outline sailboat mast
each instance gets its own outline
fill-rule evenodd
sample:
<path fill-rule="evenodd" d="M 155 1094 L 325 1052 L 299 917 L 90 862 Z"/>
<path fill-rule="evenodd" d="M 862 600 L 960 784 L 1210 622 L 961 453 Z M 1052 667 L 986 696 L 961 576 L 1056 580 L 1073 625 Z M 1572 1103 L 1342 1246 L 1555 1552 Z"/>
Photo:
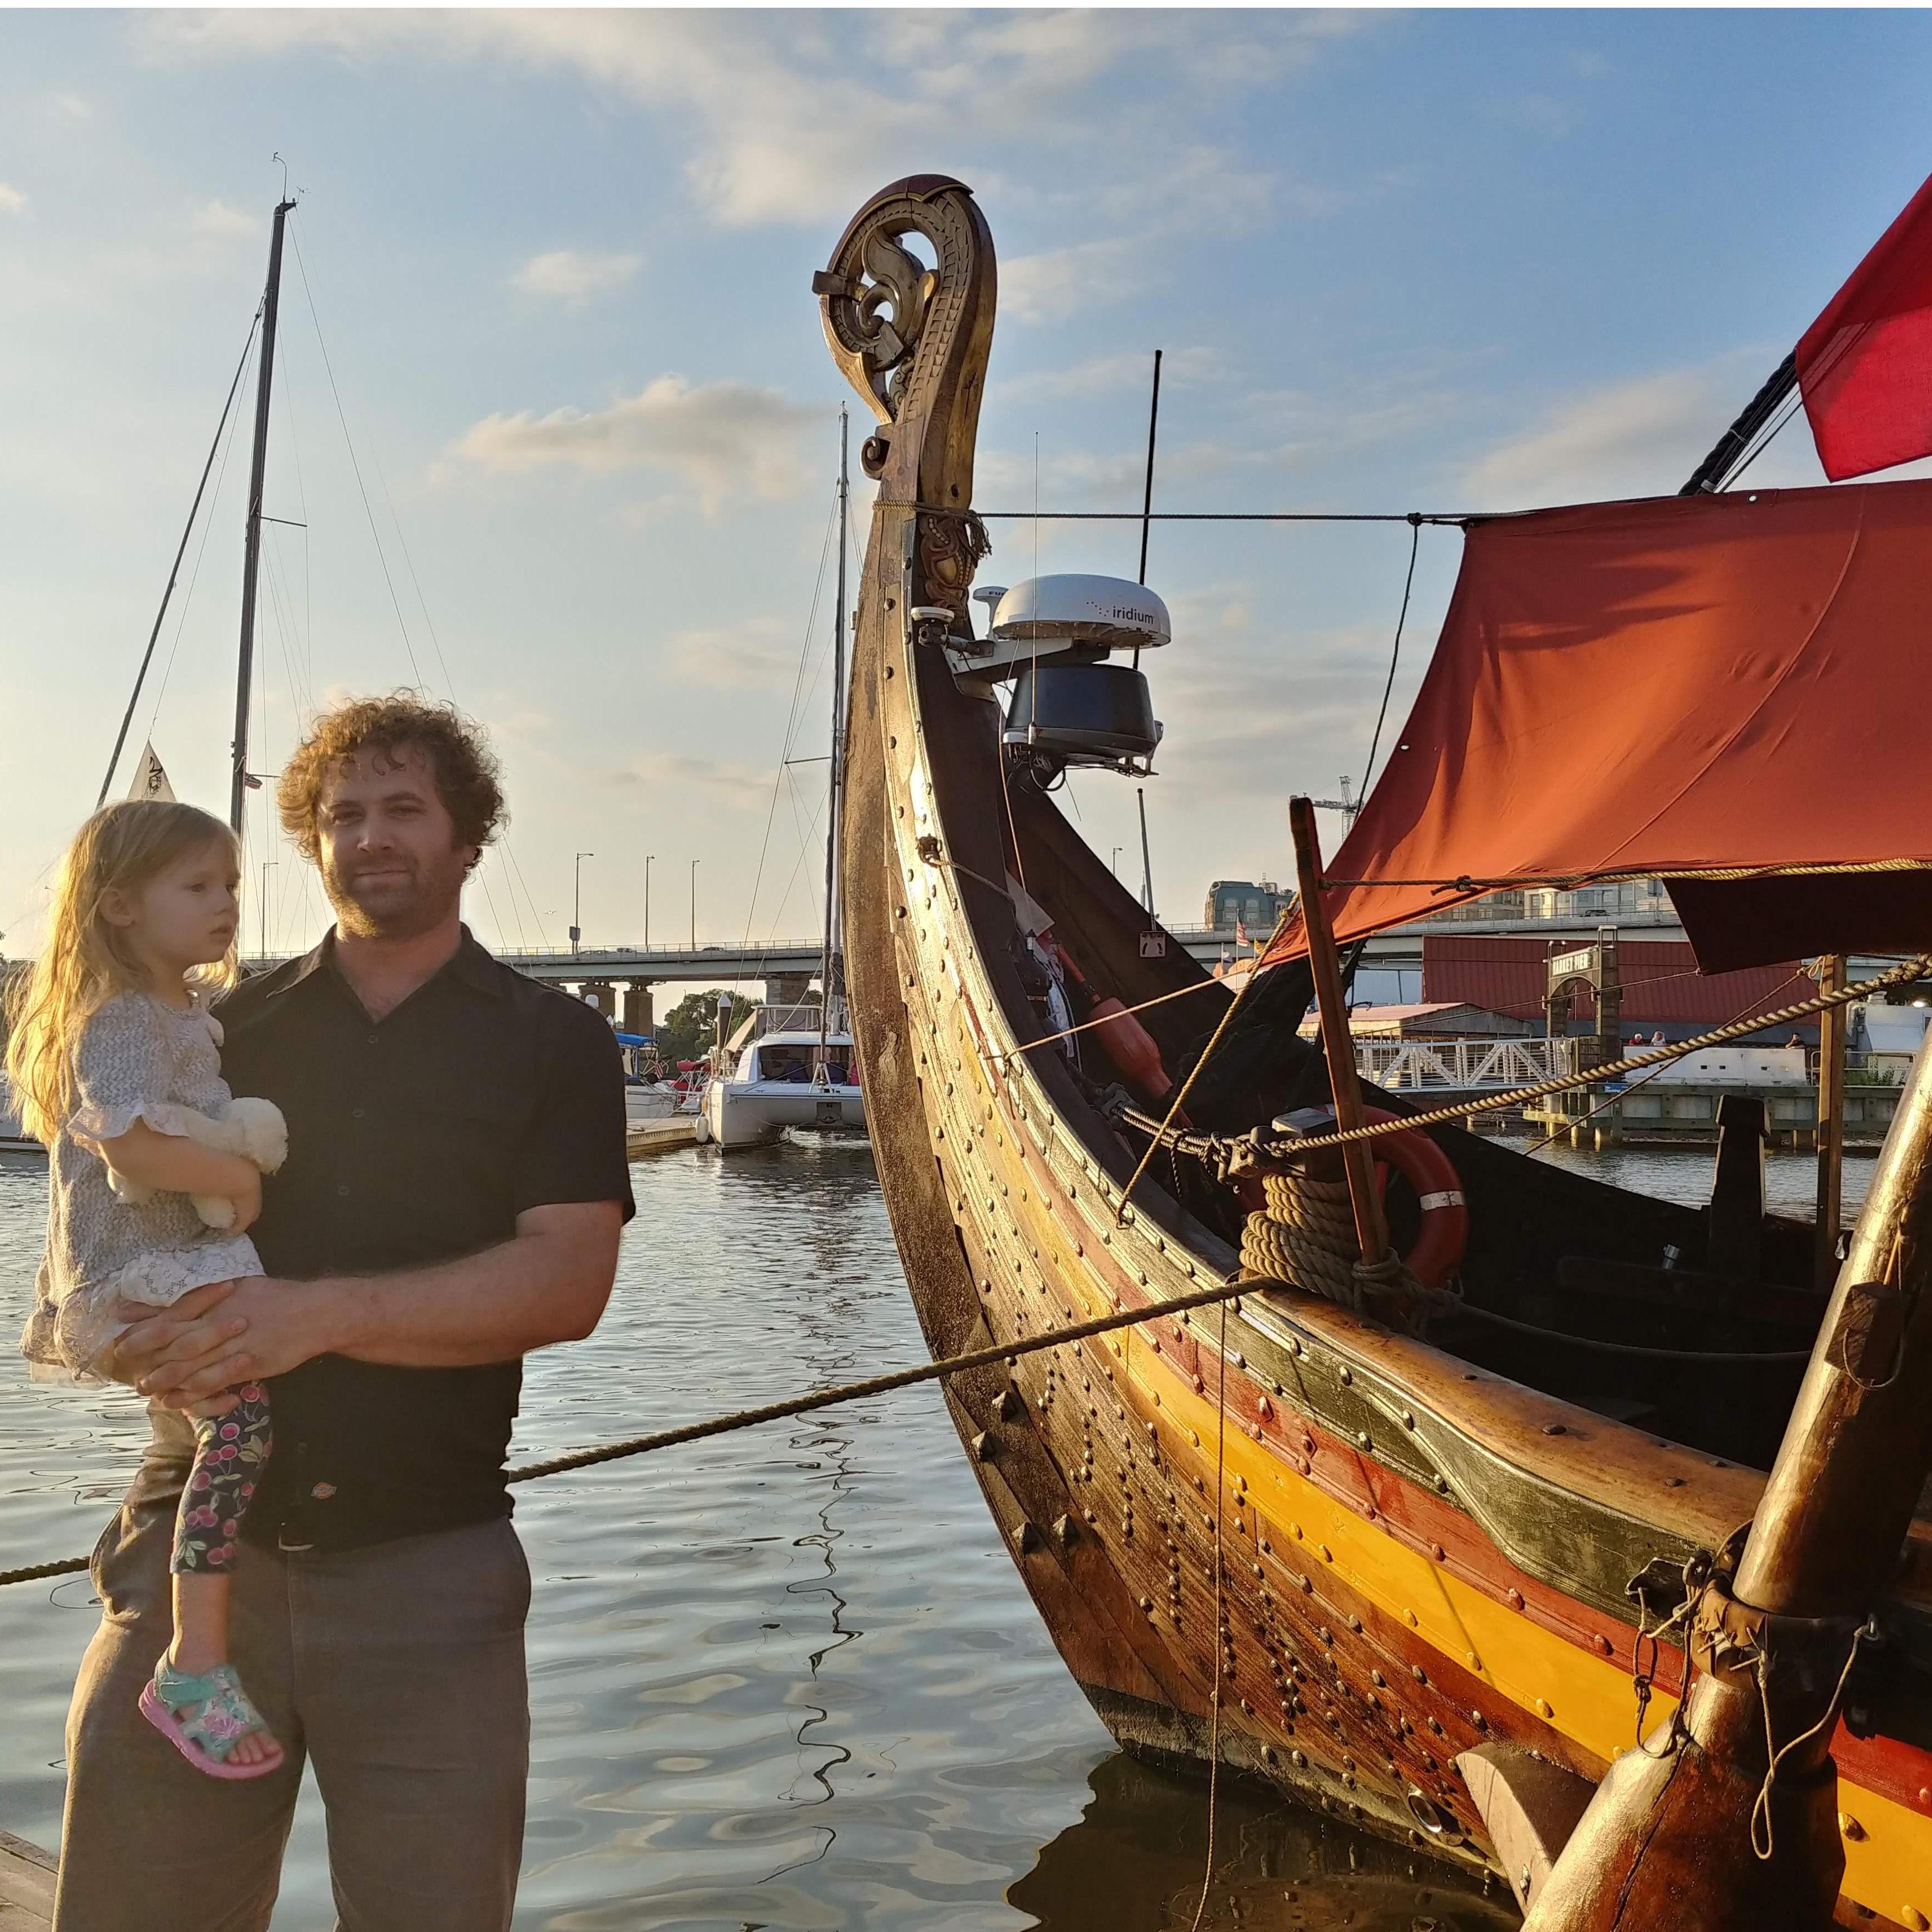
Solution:
<path fill-rule="evenodd" d="M 837 496 L 836 595 L 826 881 L 826 907 L 820 972 L 821 996 L 819 1064 L 825 1066 L 836 982 L 843 980 L 837 967 L 840 929 L 838 898 L 842 750 L 844 732 L 845 628 L 847 620 L 847 544 L 849 490 L 849 414 L 842 406 L 840 470 Z"/>
<path fill-rule="evenodd" d="M 230 821 L 238 837 L 242 833 L 248 784 L 248 721 L 251 694 L 256 598 L 266 453 L 286 216 L 296 204 L 284 199 L 275 207 L 263 310 L 245 542 Z"/>

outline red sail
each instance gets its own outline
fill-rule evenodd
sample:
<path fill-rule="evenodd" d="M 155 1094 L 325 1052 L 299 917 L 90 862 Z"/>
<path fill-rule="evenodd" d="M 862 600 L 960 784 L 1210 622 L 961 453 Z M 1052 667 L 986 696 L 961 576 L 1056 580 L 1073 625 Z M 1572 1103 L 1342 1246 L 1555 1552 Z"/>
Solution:
<path fill-rule="evenodd" d="M 1328 863 L 1331 926 L 1342 944 L 1499 888 L 1630 875 L 1665 877 L 1702 965 L 1714 970 L 1826 952 L 1932 947 L 1932 481 L 1729 494 L 1586 506 L 1474 524 L 1442 637 L 1408 720 L 1347 838 Z M 1306 951 L 1298 920 L 1269 950 L 1270 962 Z"/>
<path fill-rule="evenodd" d="M 1800 340 L 1795 355 L 1802 396 L 1823 469 L 1836 482 L 1932 454 L 1932 179 L 1929 178 Z"/>

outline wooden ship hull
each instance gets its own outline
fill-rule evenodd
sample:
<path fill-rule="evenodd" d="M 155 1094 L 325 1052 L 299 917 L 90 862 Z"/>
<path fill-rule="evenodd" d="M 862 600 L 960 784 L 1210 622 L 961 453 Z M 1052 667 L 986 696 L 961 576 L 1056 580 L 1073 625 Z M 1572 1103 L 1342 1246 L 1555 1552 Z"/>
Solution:
<path fill-rule="evenodd" d="M 1178 1319 L 1158 1317 L 1162 1303 L 1237 1274 L 1238 1224 L 1216 1216 L 1178 1162 L 1158 1156 L 1122 1207 L 1139 1150 L 1103 1109 L 1096 1089 L 1119 1078 L 1086 1037 L 1084 1076 L 1054 1045 L 1021 970 L 1011 880 L 1021 881 L 1094 991 L 1130 1006 L 1196 988 L 1140 1016 L 1171 1070 L 1197 1052 L 1230 999 L 1180 949 L 1144 957 L 1148 917 L 1041 793 L 1006 780 L 993 691 L 949 662 L 940 635 L 962 628 L 984 534 L 970 514 L 974 438 L 996 296 L 992 244 L 969 191 L 943 177 L 916 177 L 883 190 L 856 218 L 817 283 L 832 352 L 880 422 L 865 464 L 879 484 L 859 602 L 850 689 L 842 867 L 848 985 L 879 1172 L 914 1301 L 935 1358 L 1027 1336 L 1117 1310 L 1149 1309 L 1145 1323 L 952 1378 L 946 1405 L 992 1514 L 1061 1655 L 1108 1729 L 1127 1749 L 1195 1764 L 1220 1762 L 1412 1847 L 1520 1879 L 1520 1848 L 1484 1823 L 1466 1754 L 1505 1746 L 1557 1769 L 1583 1796 L 1682 1690 L 1682 1652 L 1642 1641 L 1633 1579 L 1673 1576 L 1751 1520 L 1799 1369 L 1732 1361 L 1700 1370 L 1528 1342 L 1493 1330 L 1438 1346 L 1276 1281 Z M 1708 1238 L 1706 1214 L 1618 1192 L 1448 1129 L 1436 1130 L 1468 1195 L 1468 1293 L 1533 1316 L 1568 1253 L 1640 1262 L 1673 1242 L 1694 1261 Z M 1846 1923 L 1932 1924 L 1932 1715 L 1923 1673 L 1882 1684 L 1836 1732 Z M 1886 1610 L 1913 1643 L 1932 1634 L 1932 1526 L 1918 1526 Z M 1252 1117 L 1266 1121 L 1306 1072 L 1311 1051 L 1289 1031 L 1256 1064 Z M 1809 1282 L 1804 1232 L 1767 1220 L 1762 1232 L 1766 1276 Z M 1654 1682 L 1646 1718 L 1632 1686 L 1640 1661 Z"/>

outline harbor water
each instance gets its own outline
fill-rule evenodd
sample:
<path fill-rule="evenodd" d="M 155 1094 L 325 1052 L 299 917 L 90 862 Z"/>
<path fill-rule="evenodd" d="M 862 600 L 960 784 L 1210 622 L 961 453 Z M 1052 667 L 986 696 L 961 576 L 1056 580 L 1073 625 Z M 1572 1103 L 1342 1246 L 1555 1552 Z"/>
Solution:
<path fill-rule="evenodd" d="M 1208 1850 L 1205 1780 L 1153 1770 L 1118 1753 L 1059 1662 L 992 1524 L 936 1391 L 925 1387 L 520 1489 L 517 1514 L 536 1582 L 529 1634 L 533 1756 L 518 1928 L 577 1932 L 682 1927 L 1184 1929 L 1194 1922 Z M 512 1459 L 522 1461 L 914 1364 L 924 1354 L 868 1155 L 838 1145 L 731 1156 L 685 1151 L 633 1168 L 638 1201 L 609 1312 L 592 1340 L 531 1359 Z M 1226 1780 L 1216 1804 L 1213 1881 L 1202 1924 L 1341 1932 L 1473 1932 L 1517 1922 L 1505 1895 Z M 141 1403 L 124 1392 L 34 1385 L 9 1346 L 0 1363 L 0 1568 L 85 1552 L 112 1510 L 146 1432 Z M 0 1590 L 0 1828 L 52 1848 L 58 1836 L 65 1700 L 95 1616 L 86 1578 Z M 38 1159 L 0 1155 L 0 1318 L 11 1334 L 26 1310 L 42 1238 L 46 1167 Z M 275 1932 L 320 1932 L 332 1924 L 318 1802 L 310 1780 L 291 1844 Z M 1708 1155 L 1564 1150 L 1550 1157 L 1674 1198 L 1706 1198 Z M 1774 1204 L 1808 1213 L 1813 1163 L 1777 1156 L 1768 1164 Z M 1848 1204 L 1862 1195 L 1871 1160 L 1847 1161 Z"/>

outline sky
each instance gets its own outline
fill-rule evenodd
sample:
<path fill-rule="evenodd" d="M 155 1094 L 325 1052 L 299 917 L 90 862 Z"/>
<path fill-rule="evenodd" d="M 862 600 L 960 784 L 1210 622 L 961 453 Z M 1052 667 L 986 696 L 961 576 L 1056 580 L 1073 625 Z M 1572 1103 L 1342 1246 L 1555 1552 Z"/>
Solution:
<path fill-rule="evenodd" d="M 908 172 L 952 172 L 976 191 L 999 252 L 1000 302 L 976 469 L 982 509 L 1138 508 L 1152 352 L 1165 351 L 1156 507 L 1172 510 L 1502 508 L 1673 491 L 1931 168 L 1932 18 L 1918 12 L 979 12 L 0 13 L 0 953 L 34 949 L 52 862 L 93 802 L 261 287 L 284 156 L 295 199 L 275 374 L 252 767 L 272 774 L 315 706 L 406 684 L 454 700 L 487 725 L 504 764 L 513 818 L 470 892 L 466 914 L 488 945 L 564 945 L 580 869 L 585 943 L 634 944 L 656 942 L 797 937 L 818 928 L 832 601 L 827 548 L 842 384 L 826 352 L 809 278 L 868 194 Z M 1146 797 L 1156 902 L 1170 923 L 1196 923 L 1209 880 L 1290 874 L 1286 800 L 1360 782 L 1387 670 L 1411 542 L 1407 525 L 1154 526 L 1148 574 L 1174 612 L 1174 644 L 1144 660 L 1166 735 Z M 181 795 L 225 813 L 253 376 L 244 382 L 115 786 L 149 736 Z M 262 792 L 248 826 L 245 937 L 281 951 L 313 943 L 327 911 Z M 1062 569 L 1135 574 L 1132 526 L 1000 523 L 982 583 Z M 1454 579 L 1459 537 L 1424 531 L 1389 728 L 1414 692 Z M 1139 883 L 1133 783 L 1088 773 L 1066 804 L 1089 843 Z M 1766 485 L 1822 482 L 1801 418 L 1752 471 Z"/>

